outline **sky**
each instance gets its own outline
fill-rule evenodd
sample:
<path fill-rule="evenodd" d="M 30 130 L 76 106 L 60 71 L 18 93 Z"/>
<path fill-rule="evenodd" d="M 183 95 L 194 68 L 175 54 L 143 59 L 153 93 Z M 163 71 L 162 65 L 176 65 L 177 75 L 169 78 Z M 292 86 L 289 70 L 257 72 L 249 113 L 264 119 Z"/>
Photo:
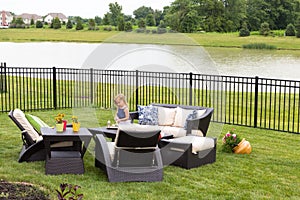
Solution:
<path fill-rule="evenodd" d="M 163 10 L 163 6 L 169 6 L 173 0 L 71 0 L 27 0 L 1 0 L 0 10 L 10 11 L 18 15 L 23 13 L 36 14 L 43 16 L 49 13 L 54 12 L 60 12 L 68 16 L 79 16 L 83 18 L 93 18 L 96 16 L 103 17 L 105 13 L 109 11 L 109 3 L 119 2 L 117 3 L 122 6 L 123 12 L 127 15 L 133 15 L 133 11 L 142 6 L 150 7 L 156 9 Z"/>

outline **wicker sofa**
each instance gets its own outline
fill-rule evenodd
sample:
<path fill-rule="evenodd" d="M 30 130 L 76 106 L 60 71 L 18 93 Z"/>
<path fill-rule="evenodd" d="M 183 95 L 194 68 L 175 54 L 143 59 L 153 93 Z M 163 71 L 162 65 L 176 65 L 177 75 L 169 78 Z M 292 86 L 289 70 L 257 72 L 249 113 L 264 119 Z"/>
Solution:
<path fill-rule="evenodd" d="M 217 140 L 216 138 L 206 137 L 209 126 L 214 109 L 210 108 L 194 106 L 188 106 L 172 104 L 150 104 L 153 106 L 160 108 L 173 109 L 177 109 L 179 108 L 185 110 L 185 112 L 192 111 L 201 111 L 201 116 L 191 119 L 186 119 L 187 115 L 186 112 L 183 120 L 186 120 L 185 128 L 185 132 L 182 132 L 183 127 L 177 127 L 173 125 L 165 126 L 167 125 L 158 124 L 162 132 L 162 138 L 159 143 L 159 147 L 161 152 L 163 163 L 165 165 L 174 165 L 182 167 L 188 169 L 194 168 L 205 164 L 212 163 L 216 161 L 216 148 Z M 132 120 L 136 120 L 140 118 L 138 110 L 130 113 Z M 169 129 L 170 126 L 172 130 L 180 129 L 181 134 L 173 134 L 169 130 L 164 133 L 164 129 Z M 170 117 L 171 113 L 167 113 L 167 117 Z M 158 110 L 159 113 L 162 110 Z M 184 114 L 181 112 L 182 116 Z"/>

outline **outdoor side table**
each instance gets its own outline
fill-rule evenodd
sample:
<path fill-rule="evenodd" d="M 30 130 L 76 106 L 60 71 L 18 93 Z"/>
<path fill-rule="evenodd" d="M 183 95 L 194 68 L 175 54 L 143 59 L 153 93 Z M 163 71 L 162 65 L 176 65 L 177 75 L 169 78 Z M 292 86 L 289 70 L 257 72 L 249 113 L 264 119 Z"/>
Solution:
<path fill-rule="evenodd" d="M 92 135 L 87 128 L 82 128 L 77 132 L 73 132 L 72 128 L 67 128 L 63 133 L 57 133 L 55 128 L 42 127 L 41 130 L 45 146 L 46 153 L 45 174 L 84 174 L 84 165 L 83 158 L 92 137 Z M 50 144 L 54 142 L 63 142 L 66 141 L 70 141 L 74 143 L 74 147 L 78 147 L 71 150 L 59 150 L 51 148 Z"/>

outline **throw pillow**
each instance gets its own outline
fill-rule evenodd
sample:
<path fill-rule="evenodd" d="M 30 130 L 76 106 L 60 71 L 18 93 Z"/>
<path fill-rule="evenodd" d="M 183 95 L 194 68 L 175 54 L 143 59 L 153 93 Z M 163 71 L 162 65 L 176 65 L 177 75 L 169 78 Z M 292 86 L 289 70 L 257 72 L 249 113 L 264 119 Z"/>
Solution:
<path fill-rule="evenodd" d="M 190 114 L 188 116 L 186 119 L 184 126 L 185 131 L 187 128 L 187 124 L 188 120 L 196 119 L 198 117 L 198 113 L 197 110 L 192 110 L 194 111 Z"/>
<path fill-rule="evenodd" d="M 158 125 L 163 126 L 169 126 L 173 125 L 175 119 L 176 109 L 177 108 L 166 108 L 157 106 L 159 107 L 157 107 L 158 111 Z"/>
<path fill-rule="evenodd" d="M 139 104 L 138 108 L 139 118 L 139 124 L 144 125 L 158 125 L 158 111 L 157 107 L 151 106 L 153 105 L 145 106 L 140 106 Z"/>
<path fill-rule="evenodd" d="M 30 124 L 34 127 L 35 130 L 41 134 L 41 132 L 40 131 L 41 127 L 50 127 L 47 124 L 38 117 L 30 114 L 25 114 L 26 119 L 28 120 Z"/>
<path fill-rule="evenodd" d="M 193 113 L 193 110 L 188 109 L 184 109 L 180 107 L 177 107 L 176 109 L 176 113 L 174 122 L 173 126 L 180 127 L 182 127 L 183 128 L 185 123 L 188 116 L 189 115 Z"/>

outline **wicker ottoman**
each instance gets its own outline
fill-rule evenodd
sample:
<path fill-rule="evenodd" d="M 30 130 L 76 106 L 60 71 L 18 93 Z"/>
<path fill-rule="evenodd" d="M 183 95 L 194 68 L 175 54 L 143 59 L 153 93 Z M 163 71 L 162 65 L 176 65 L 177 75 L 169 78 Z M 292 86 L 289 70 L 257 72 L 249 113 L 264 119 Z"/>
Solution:
<path fill-rule="evenodd" d="M 209 137 L 203 137 L 188 135 L 188 136 L 172 139 L 162 139 L 159 144 L 159 147 L 161 151 L 163 163 L 165 165 L 174 165 L 189 169 L 201 166 L 202 165 L 212 163 L 216 161 L 216 145 L 217 139 Z"/>

